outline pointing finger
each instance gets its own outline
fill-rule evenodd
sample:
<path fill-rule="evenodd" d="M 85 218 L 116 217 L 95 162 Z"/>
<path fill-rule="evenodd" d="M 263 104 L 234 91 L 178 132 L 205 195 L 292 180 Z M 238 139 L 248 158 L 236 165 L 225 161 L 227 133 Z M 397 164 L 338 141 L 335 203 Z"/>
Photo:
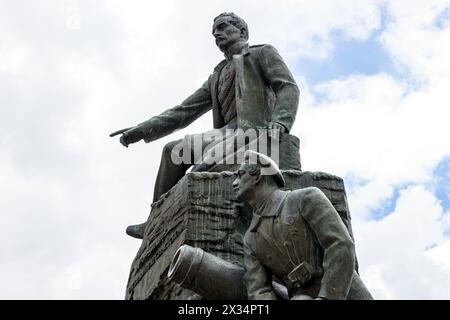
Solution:
<path fill-rule="evenodd" d="M 115 136 L 123 133 L 133 128 L 134 127 L 130 127 L 128 128 L 122 129 L 114 132 L 109 135 L 110 137 L 114 137 Z"/>

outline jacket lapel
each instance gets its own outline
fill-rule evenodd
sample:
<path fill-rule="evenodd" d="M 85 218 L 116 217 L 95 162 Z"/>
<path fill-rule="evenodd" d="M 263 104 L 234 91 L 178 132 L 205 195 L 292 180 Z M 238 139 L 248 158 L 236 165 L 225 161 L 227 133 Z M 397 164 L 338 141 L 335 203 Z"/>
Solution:
<path fill-rule="evenodd" d="M 219 128 L 223 127 L 225 125 L 223 117 L 221 116 L 220 107 L 218 101 L 218 86 L 219 76 L 221 71 L 228 61 L 224 60 L 223 60 L 214 68 L 214 72 L 211 76 L 211 82 L 210 87 L 212 102 L 213 116 L 214 128 L 218 129 Z"/>

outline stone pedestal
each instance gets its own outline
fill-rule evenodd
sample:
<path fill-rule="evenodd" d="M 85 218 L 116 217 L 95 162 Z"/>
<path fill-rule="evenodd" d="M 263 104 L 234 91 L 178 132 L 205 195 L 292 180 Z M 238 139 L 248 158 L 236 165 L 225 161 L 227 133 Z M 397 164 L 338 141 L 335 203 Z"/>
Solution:
<path fill-rule="evenodd" d="M 167 273 L 172 259 L 177 249 L 183 244 L 201 248 L 207 252 L 238 265 L 243 266 L 243 236 L 249 225 L 252 216 L 250 208 L 237 201 L 231 184 L 235 178 L 235 174 L 231 172 L 212 173 L 208 172 L 193 172 L 187 174 L 178 184 L 153 204 L 141 246 L 132 264 L 126 292 L 126 299 L 185 299 L 194 298 L 195 294 L 168 280 Z M 286 189 L 292 190 L 311 186 L 315 186 L 322 190 L 332 203 L 349 229 L 352 235 L 349 213 L 343 180 L 336 176 L 320 172 L 307 172 L 292 170 L 287 170 L 282 172 L 286 182 Z"/>

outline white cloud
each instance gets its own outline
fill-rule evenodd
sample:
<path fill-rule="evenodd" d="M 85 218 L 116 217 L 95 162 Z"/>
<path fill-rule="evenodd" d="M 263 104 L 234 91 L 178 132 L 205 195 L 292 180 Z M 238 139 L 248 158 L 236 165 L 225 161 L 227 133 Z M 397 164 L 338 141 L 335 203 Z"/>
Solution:
<path fill-rule="evenodd" d="M 372 291 L 375 298 L 420 299 L 450 299 L 448 288 L 450 284 L 448 254 L 445 250 L 450 240 L 444 238 L 444 228 L 440 221 L 444 213 L 436 198 L 431 192 L 420 186 L 413 186 L 402 191 L 394 211 L 382 220 L 355 224 L 354 228 L 359 232 L 356 241 L 361 268 L 360 273 Z M 439 263 L 446 260 L 447 264 Z"/>
<path fill-rule="evenodd" d="M 20 46 L 21 45 L 16 45 L 11 47 L 3 47 L 0 53 L 0 72 L 10 73 L 17 74 L 22 71 L 26 64 L 28 58 L 28 54 L 27 49 Z"/>
<path fill-rule="evenodd" d="M 324 102 L 318 103 L 311 97 L 306 100 L 300 120 L 295 128 L 303 139 L 303 163 L 305 168 L 333 172 L 357 181 L 350 189 L 349 202 L 354 219 L 354 229 L 363 278 L 377 299 L 449 299 L 448 290 L 450 277 L 448 228 L 449 215 L 444 213 L 435 196 L 423 186 L 434 189 L 437 183 L 448 183 L 448 179 L 434 176 L 436 165 L 450 156 L 450 128 L 448 124 L 450 110 L 445 103 L 450 82 L 450 63 L 448 59 L 450 48 L 448 23 L 443 29 L 435 26 L 436 16 L 450 5 L 449 1 L 432 1 L 428 2 L 388 1 L 388 24 L 379 39 L 397 68 L 398 74 L 353 75 L 318 85 L 315 89 L 327 97 Z M 384 206 L 387 201 L 392 201 L 395 189 L 403 189 L 393 212 L 380 221 L 371 221 L 371 214 Z M 418 186 L 404 189 L 410 183 Z"/>
<path fill-rule="evenodd" d="M 353 211 L 365 217 L 392 194 L 394 188 L 410 183 L 432 183 L 434 167 L 446 157 L 450 155 L 450 146 L 448 142 L 450 131 L 447 121 L 450 117 L 450 110 L 445 103 L 450 82 L 448 54 L 450 44 L 447 40 L 450 29 L 438 29 L 433 27 L 435 18 L 445 7 L 442 2 L 412 5 L 408 3 L 399 1 L 388 5 L 389 23 L 387 29 L 382 32 L 380 38 L 387 52 L 398 65 L 400 73 L 407 74 L 408 78 L 400 78 L 396 75 L 381 73 L 373 75 L 354 75 L 320 84 L 315 89 L 327 97 L 321 104 L 307 98 L 294 129 L 303 139 L 303 162 L 305 168 L 335 172 L 342 176 L 356 176 L 361 180 L 366 181 L 366 185 L 351 191 L 350 201 Z"/>
<path fill-rule="evenodd" d="M 450 270 L 450 255 L 447 253 L 450 252 L 450 241 L 446 239 L 446 241 L 430 250 L 427 252 L 427 256 L 432 259 L 435 264 L 443 269 Z M 447 212 L 447 220 L 449 216 Z M 447 224 L 447 228 L 448 230 L 448 226 Z"/>
<path fill-rule="evenodd" d="M 389 10 L 392 20 L 388 25 L 386 30 L 381 37 L 382 42 L 392 55 L 393 60 L 401 67 L 405 68 L 420 80 L 428 81 L 436 85 L 442 81 L 448 81 L 449 77 L 450 66 L 447 58 L 450 54 L 450 44 L 448 40 L 450 36 L 450 28 L 438 28 L 436 25 L 436 20 L 441 12 L 450 6 L 450 1 L 446 0 L 434 0 L 426 2 L 416 1 L 393 1 L 389 2 Z"/>

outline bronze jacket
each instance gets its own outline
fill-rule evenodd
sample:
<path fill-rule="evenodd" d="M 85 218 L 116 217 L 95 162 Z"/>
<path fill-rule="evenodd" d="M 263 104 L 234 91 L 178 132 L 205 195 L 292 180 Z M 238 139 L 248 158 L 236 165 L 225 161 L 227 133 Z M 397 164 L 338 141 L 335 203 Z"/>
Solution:
<path fill-rule="evenodd" d="M 258 45 L 250 47 L 246 45 L 240 54 L 232 56 L 236 72 L 235 86 L 236 94 L 236 105 L 238 122 L 237 126 L 242 129 L 255 128 L 267 128 L 270 122 L 276 122 L 283 125 L 289 132 L 295 120 L 298 107 L 299 97 L 299 90 L 291 73 L 276 49 L 270 45 Z M 215 130 L 227 126 L 223 118 L 217 99 L 218 81 L 220 72 L 226 63 L 225 59 L 215 67 L 214 71 L 200 88 L 180 104 L 144 122 L 139 125 L 144 133 L 144 141 L 149 142 L 160 138 L 187 126 L 206 112 L 212 109 Z"/>
<path fill-rule="evenodd" d="M 245 280 L 249 299 L 276 299 L 271 283 L 273 274 L 287 286 L 290 296 L 301 294 L 328 299 L 347 299 L 352 286 L 352 299 L 372 299 L 355 271 L 355 261 L 354 244 L 344 224 L 329 200 L 318 188 L 310 187 L 289 192 L 278 189 L 255 211 L 251 224 L 244 238 L 245 256 Z"/>

